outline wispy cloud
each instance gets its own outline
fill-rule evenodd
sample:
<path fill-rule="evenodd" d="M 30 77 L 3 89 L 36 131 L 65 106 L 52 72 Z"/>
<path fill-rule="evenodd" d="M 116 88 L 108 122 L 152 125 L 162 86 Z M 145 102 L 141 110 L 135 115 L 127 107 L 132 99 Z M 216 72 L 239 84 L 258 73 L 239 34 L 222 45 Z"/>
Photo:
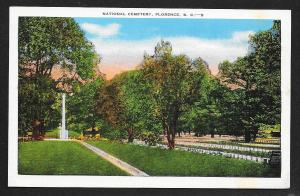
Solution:
<path fill-rule="evenodd" d="M 200 57 L 207 61 L 214 75 L 218 72 L 218 64 L 225 60 L 234 61 L 237 57 L 244 56 L 247 52 L 249 35 L 254 32 L 248 31 L 246 32 L 237 32 L 233 33 L 231 38 L 227 39 L 204 39 L 193 37 L 164 37 L 163 39 L 171 42 L 174 54 L 185 54 L 192 58 Z M 143 40 L 135 40 L 131 41 L 127 40 L 115 40 L 111 39 L 107 40 L 98 38 L 91 40 L 95 45 L 97 51 L 102 57 L 100 68 L 104 73 L 113 77 L 114 73 L 105 73 L 105 71 L 112 70 L 116 73 L 122 70 L 134 69 L 142 61 L 144 52 L 149 54 L 153 54 L 155 45 L 162 39 L 159 37 Z M 112 67 L 115 69 L 108 69 Z M 117 67 L 119 67 L 119 71 L 118 71 Z"/>
<path fill-rule="evenodd" d="M 241 31 L 237 32 L 234 32 L 232 37 L 232 41 L 233 40 L 237 42 L 247 42 L 249 40 L 249 36 L 254 34 L 256 32 L 252 31 Z"/>
<path fill-rule="evenodd" d="M 83 23 L 79 25 L 83 28 L 82 29 L 89 33 L 101 38 L 104 38 L 116 35 L 119 33 L 120 25 L 116 23 L 114 23 L 104 26 L 96 24 L 90 23 Z"/>

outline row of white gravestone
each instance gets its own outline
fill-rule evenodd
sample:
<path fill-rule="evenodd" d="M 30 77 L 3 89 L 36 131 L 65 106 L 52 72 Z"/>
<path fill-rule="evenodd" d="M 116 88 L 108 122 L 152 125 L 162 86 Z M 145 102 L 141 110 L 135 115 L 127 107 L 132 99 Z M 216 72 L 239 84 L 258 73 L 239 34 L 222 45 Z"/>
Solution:
<path fill-rule="evenodd" d="M 217 148 L 227 149 L 234 150 L 245 151 L 264 152 L 269 152 L 272 150 L 262 148 L 246 147 L 237 146 L 229 145 L 212 144 L 209 144 L 208 147 Z"/>
<path fill-rule="evenodd" d="M 185 149 L 184 150 L 198 153 L 202 153 L 214 155 L 220 155 L 231 158 L 241 159 L 253 161 L 261 163 L 267 163 L 269 162 L 269 158 L 265 157 L 260 157 L 248 155 L 233 153 L 229 153 L 221 151 L 207 150 L 206 149 L 192 148 L 185 147 Z M 180 147 L 179 147 L 177 148 L 184 149 Z"/>
<path fill-rule="evenodd" d="M 224 152 L 222 151 L 210 150 L 198 148 L 188 147 L 182 146 L 178 146 L 175 148 L 180 149 L 186 151 L 197 153 L 208 154 L 213 155 L 217 155 L 224 156 L 229 158 L 233 158 L 247 160 L 256 162 L 261 163 L 268 163 L 270 159 L 266 157 L 260 157 L 248 155 L 233 153 Z M 136 145 L 147 146 L 143 141 L 134 140 L 134 144 Z M 155 146 L 152 147 L 157 147 L 165 149 L 167 149 L 167 146 L 163 144 L 158 144 Z"/>
<path fill-rule="evenodd" d="M 267 152 L 265 153 L 271 152 L 271 150 L 262 148 L 247 147 L 239 146 L 230 145 L 222 144 L 218 144 L 202 143 L 198 143 L 193 145 L 196 146 L 210 148 L 214 148 L 225 149 L 232 150 L 247 151 L 252 152 L 250 151 L 259 152 Z M 178 144 L 181 144 L 179 141 Z"/>

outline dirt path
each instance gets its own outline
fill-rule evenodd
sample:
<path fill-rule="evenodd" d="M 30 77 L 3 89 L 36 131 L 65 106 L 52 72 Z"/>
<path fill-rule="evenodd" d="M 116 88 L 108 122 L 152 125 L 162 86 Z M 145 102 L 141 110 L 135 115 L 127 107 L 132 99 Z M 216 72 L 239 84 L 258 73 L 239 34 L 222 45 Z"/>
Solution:
<path fill-rule="evenodd" d="M 146 177 L 144 176 L 149 176 L 149 175 L 142 171 L 136 168 L 121 160 L 113 156 L 98 148 L 87 143 L 86 142 L 77 140 L 77 142 L 78 142 L 84 146 L 92 151 L 99 156 L 108 161 L 114 165 L 125 171 L 130 174 L 134 176 L 141 176 Z"/>

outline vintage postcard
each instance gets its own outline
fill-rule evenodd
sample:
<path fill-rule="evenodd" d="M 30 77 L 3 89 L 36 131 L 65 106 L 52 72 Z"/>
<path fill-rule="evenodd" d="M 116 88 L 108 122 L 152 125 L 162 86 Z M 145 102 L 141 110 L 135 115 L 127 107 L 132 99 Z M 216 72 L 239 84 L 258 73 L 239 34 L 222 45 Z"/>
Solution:
<path fill-rule="evenodd" d="M 9 112 L 9 136 L 8 185 L 19 187 L 137 187 L 178 188 L 290 188 L 290 84 L 291 10 L 247 10 L 99 8 L 27 7 L 10 7 Z"/>

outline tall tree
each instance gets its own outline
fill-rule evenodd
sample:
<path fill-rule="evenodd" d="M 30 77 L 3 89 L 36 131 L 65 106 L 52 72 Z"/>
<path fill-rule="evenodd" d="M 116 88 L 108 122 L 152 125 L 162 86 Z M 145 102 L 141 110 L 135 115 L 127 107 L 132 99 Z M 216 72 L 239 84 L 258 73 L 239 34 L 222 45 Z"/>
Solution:
<path fill-rule="evenodd" d="M 199 98 L 196 103 L 195 108 L 198 112 L 198 120 L 202 123 L 198 123 L 198 130 L 196 130 L 196 134 L 198 132 L 210 133 L 212 138 L 217 133 L 221 133 L 221 129 L 220 125 L 221 115 L 219 105 L 220 99 L 222 99 L 222 93 L 221 88 L 219 82 L 214 76 L 207 74 L 203 79 L 201 83 L 201 90 Z"/>
<path fill-rule="evenodd" d="M 127 130 L 128 136 L 128 141 L 131 142 L 133 141 L 134 137 L 139 136 L 143 132 L 150 132 L 155 133 L 158 135 L 161 128 L 155 113 L 154 102 L 150 95 L 150 90 L 149 83 L 145 80 L 143 80 L 143 73 L 139 70 L 134 70 L 123 73 L 116 78 L 118 81 L 120 88 L 120 99 L 123 111 L 123 122 L 121 126 Z"/>
<path fill-rule="evenodd" d="M 88 81 L 83 83 L 78 83 L 73 85 L 73 93 L 68 97 L 67 102 L 68 121 L 69 127 L 76 131 L 82 131 L 91 128 L 94 132 L 101 121 L 100 115 L 97 112 L 97 101 L 99 97 L 100 89 L 104 86 L 104 81 L 102 77 L 98 77 L 93 80 Z"/>
<path fill-rule="evenodd" d="M 172 55 L 172 47 L 170 42 L 161 41 L 157 45 L 153 56 L 145 55 L 144 60 L 141 67 L 145 77 L 149 81 L 152 90 L 151 94 L 156 102 L 156 109 L 164 130 L 167 136 L 168 146 L 172 150 L 175 146 L 175 135 L 178 131 L 178 121 L 186 105 L 193 102 L 199 88 L 199 84 L 192 79 L 198 74 L 197 69 L 193 68 L 191 61 L 186 55 Z"/>
<path fill-rule="evenodd" d="M 138 137 L 144 132 L 149 132 L 156 133 L 158 136 L 160 129 L 160 125 L 155 115 L 154 104 L 151 98 L 150 93 L 150 89 L 147 83 L 143 78 L 142 72 L 139 70 L 133 70 L 131 71 L 124 72 L 114 77 L 107 85 L 102 91 L 98 100 L 98 113 L 102 115 L 110 124 L 118 130 L 122 131 L 126 131 L 126 135 L 128 139 L 128 142 L 132 142 L 134 138 Z M 125 134 L 118 134 L 123 136 Z"/>
<path fill-rule="evenodd" d="M 274 21 L 273 26 L 270 30 L 259 32 L 250 37 L 250 42 L 249 40 L 250 48 L 249 53 L 244 57 L 238 58 L 235 62 L 231 63 L 227 61 L 222 62 L 219 67 L 222 79 L 224 83 L 230 86 L 234 89 L 240 89 L 240 99 L 244 101 L 239 105 L 241 113 L 238 114 L 242 122 L 246 142 L 250 141 L 252 134 L 255 139 L 260 123 L 269 124 L 273 124 L 280 123 L 280 53 L 281 49 L 280 36 L 280 21 Z"/>
<path fill-rule="evenodd" d="M 56 101 L 57 92 L 53 89 L 53 82 L 51 79 L 44 77 L 25 77 L 19 80 L 19 88 L 18 92 L 19 96 L 19 106 L 18 104 L 19 115 L 18 124 L 19 134 L 23 135 L 29 130 L 33 131 L 33 136 L 35 137 L 40 134 L 41 134 L 44 128 L 53 128 L 58 122 L 58 117 L 56 108 L 51 107 Z"/>
<path fill-rule="evenodd" d="M 74 73 L 74 77 L 78 74 L 82 80 L 93 77 L 94 62 L 98 60 L 97 55 L 94 51 L 93 45 L 86 39 L 83 32 L 73 18 L 65 18 L 61 17 L 57 18 L 53 17 L 20 17 L 19 22 L 19 68 L 21 74 L 30 75 L 41 75 L 50 77 L 53 69 L 56 65 L 64 70 Z M 60 82 L 64 79 L 67 79 L 66 75 L 62 75 Z"/>
<path fill-rule="evenodd" d="M 93 46 L 85 37 L 83 32 L 73 18 L 39 17 L 19 17 L 19 43 L 18 47 L 19 81 L 19 123 L 20 131 L 26 131 L 35 128 L 37 123 L 41 128 L 40 124 L 46 123 L 45 119 L 52 119 L 46 116 L 52 115 L 52 109 L 51 104 L 57 92 L 64 91 L 72 85 L 72 81 L 80 79 L 85 80 L 93 77 L 94 73 L 94 65 L 98 62 L 99 58 L 95 52 Z M 52 77 L 52 72 L 55 68 L 60 69 L 61 77 L 55 80 Z M 36 104 L 32 104 L 32 100 L 36 100 Z"/>
<path fill-rule="evenodd" d="M 122 131 L 123 130 L 119 130 L 120 126 L 120 123 L 124 121 L 123 116 L 123 109 L 121 103 L 120 96 L 120 88 L 118 84 L 115 80 L 109 80 L 111 81 L 106 81 L 104 85 L 100 90 L 98 98 L 96 104 L 96 109 L 97 113 L 105 122 L 104 126 L 105 126 L 104 134 L 108 137 L 112 139 L 123 139 L 124 135 Z"/>
<path fill-rule="evenodd" d="M 212 117 L 216 114 L 214 103 L 214 99 L 211 95 L 216 87 L 216 81 L 211 74 L 207 64 L 204 60 L 199 57 L 192 62 L 192 67 L 195 72 L 193 76 L 194 90 L 195 88 L 194 100 L 191 104 L 187 104 L 180 119 L 180 130 L 185 132 L 188 131 L 189 133 L 192 131 L 198 136 L 211 132 L 213 136 L 214 127 L 211 126 L 216 124 L 216 117 Z"/>

